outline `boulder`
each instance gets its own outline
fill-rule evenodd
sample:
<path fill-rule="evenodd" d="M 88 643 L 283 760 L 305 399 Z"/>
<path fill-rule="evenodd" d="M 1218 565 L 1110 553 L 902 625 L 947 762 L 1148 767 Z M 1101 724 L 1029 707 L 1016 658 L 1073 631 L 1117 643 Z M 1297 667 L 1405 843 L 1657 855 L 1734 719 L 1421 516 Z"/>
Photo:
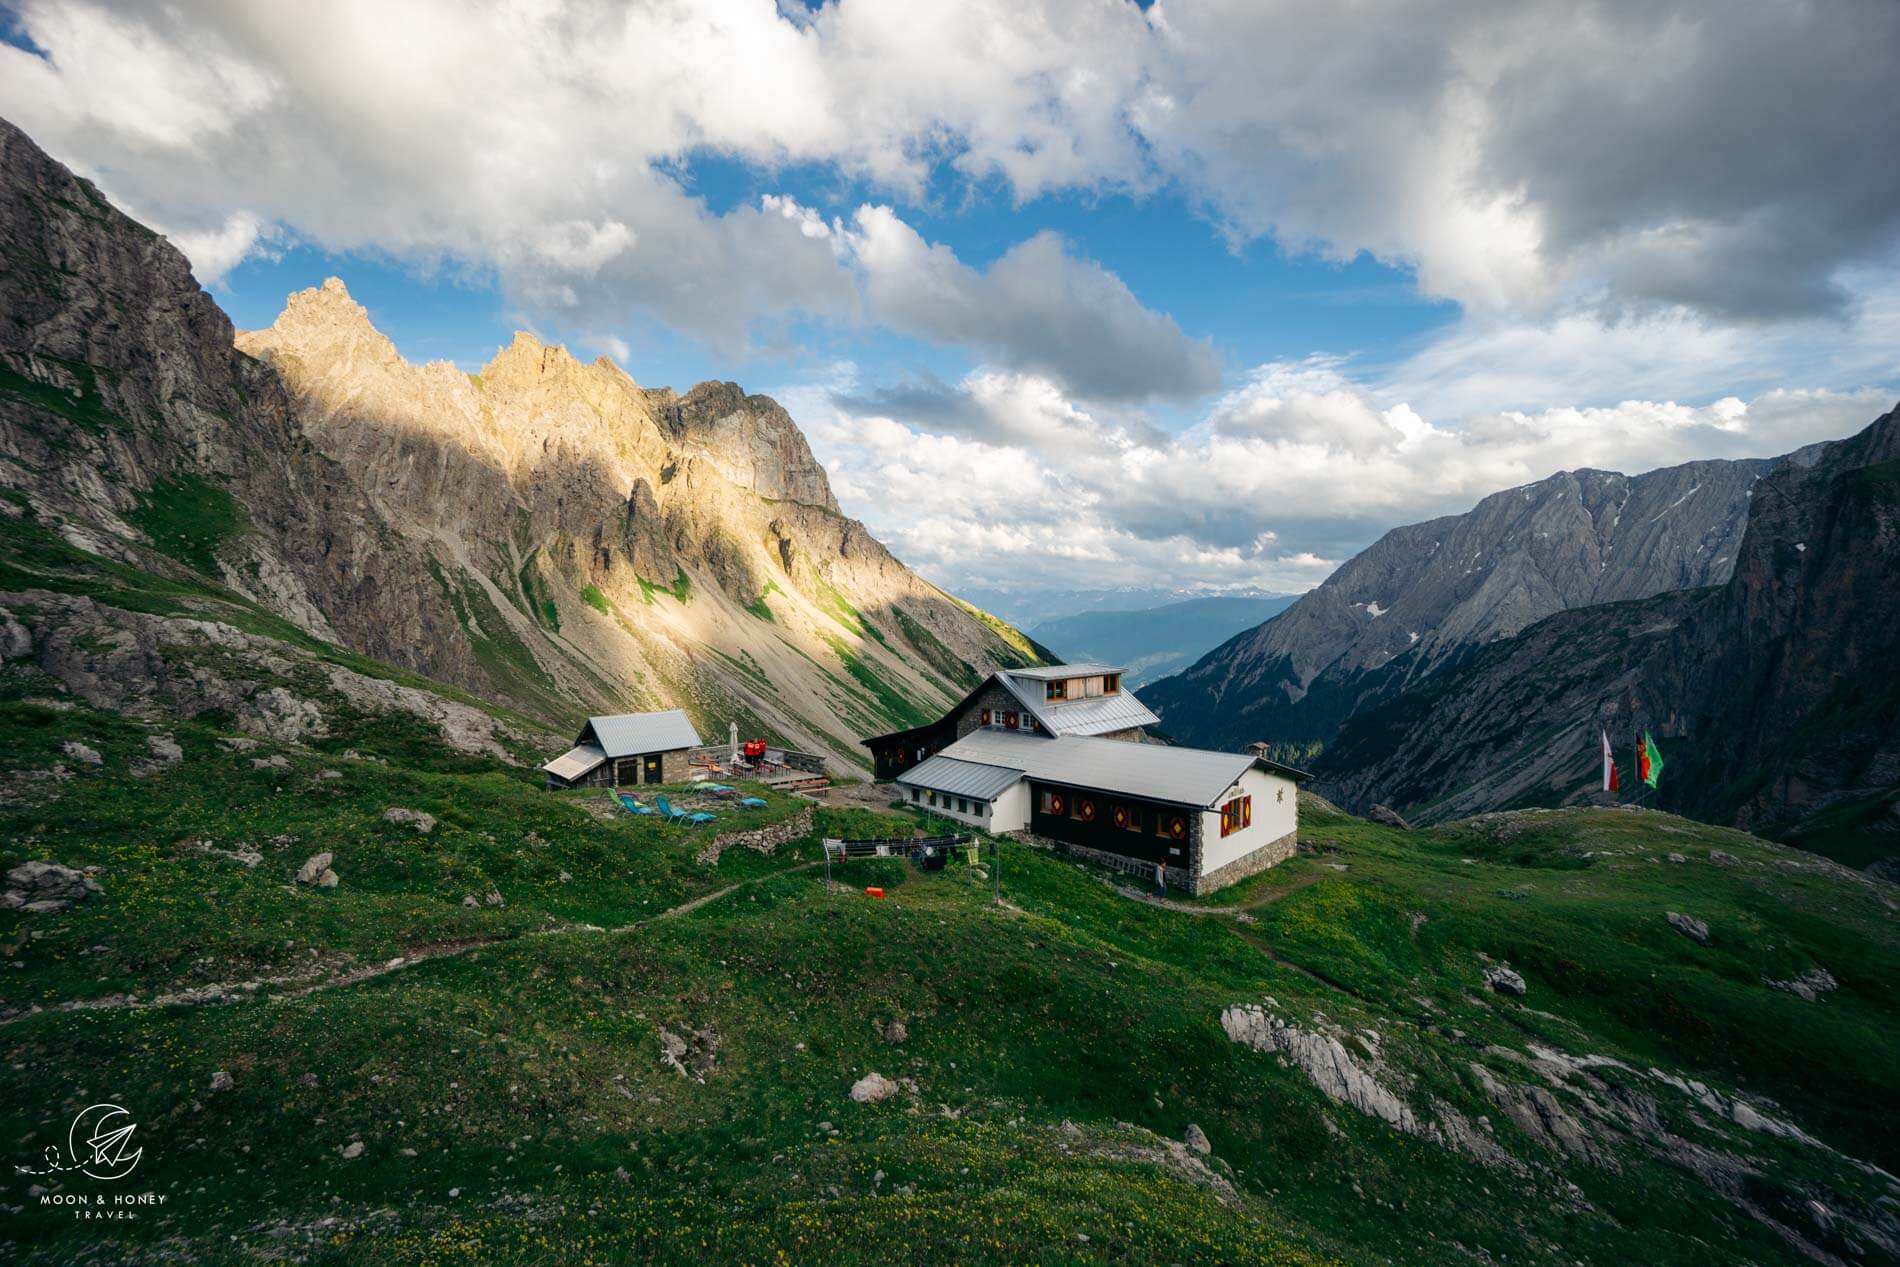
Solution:
<path fill-rule="evenodd" d="M 1522 976 L 1505 965 L 1492 965 L 1484 969 L 1483 977 L 1489 987 L 1498 993 L 1522 997 L 1527 991 L 1527 986 Z"/>
<path fill-rule="evenodd" d="M 176 766 L 183 760 L 183 749 L 170 734 L 148 736 L 146 740 L 148 755 L 133 758 L 129 764 L 129 771 L 136 778 L 145 778 Z"/>
<path fill-rule="evenodd" d="M 402 807 L 388 807 L 382 815 L 383 821 L 395 824 L 406 823 L 412 825 L 419 834 L 429 834 L 437 824 L 436 818 L 431 814 Z"/>
<path fill-rule="evenodd" d="M 103 890 L 91 877 L 79 870 L 46 861 L 29 861 L 15 866 L 8 871 L 6 890 L 0 893 L 0 909 L 24 910 L 35 913 L 54 913 Z"/>
<path fill-rule="evenodd" d="M 1734 867 L 1740 862 L 1736 857 L 1724 851 L 1718 850 L 1711 850 L 1708 855 L 1708 861 L 1713 865 L 1725 867 Z"/>
<path fill-rule="evenodd" d="M 1700 944 L 1708 944 L 1710 937 L 1709 928 L 1704 921 L 1669 910 L 1665 914 L 1668 923 L 1684 936 Z"/>
<path fill-rule="evenodd" d="M 228 1071 L 220 1070 L 213 1073 L 210 1083 L 210 1090 L 214 1092 L 224 1092 L 233 1090 L 236 1085 L 232 1076 Z"/>
<path fill-rule="evenodd" d="M 365 1150 L 365 1145 L 361 1140 L 353 1141 L 339 1149 L 341 1157 L 345 1160 L 353 1160 L 361 1156 Z"/>
<path fill-rule="evenodd" d="M 1838 989 L 1838 983 L 1828 970 L 1816 967 L 1808 970 L 1791 979 L 1777 980 L 1764 977 L 1763 982 L 1770 987 L 1790 993 L 1806 1001 L 1812 1002 L 1817 1000 L 1821 994 Z"/>
<path fill-rule="evenodd" d="M 1369 821 L 1401 830 L 1411 831 L 1410 824 L 1397 812 L 1384 804 L 1374 804 L 1365 815 Z"/>
<path fill-rule="evenodd" d="M 1189 1124 L 1185 1131 L 1184 1142 L 1187 1148 L 1193 1152 L 1202 1156 L 1208 1156 L 1212 1150 L 1210 1141 L 1201 1127 L 1197 1124 Z"/>
<path fill-rule="evenodd" d="M 103 757 L 97 750 L 80 741 L 68 741 L 62 745 L 62 750 L 67 757 L 83 764 L 98 766 L 103 765 Z"/>
<path fill-rule="evenodd" d="M 333 858 L 332 853 L 326 851 L 311 856 L 298 871 L 295 878 L 298 883 L 333 889 L 338 884 L 339 878 L 335 872 L 330 869 Z"/>
<path fill-rule="evenodd" d="M 885 1042 L 894 1045 L 900 1045 L 907 1041 L 908 1037 L 907 1027 L 902 1021 L 894 1019 L 884 1026 L 882 1035 Z"/>
<path fill-rule="evenodd" d="M 871 1072 L 853 1084 L 849 1095 L 853 1101 L 863 1104 L 879 1104 L 897 1094 L 900 1088 L 897 1083 L 876 1072 Z"/>

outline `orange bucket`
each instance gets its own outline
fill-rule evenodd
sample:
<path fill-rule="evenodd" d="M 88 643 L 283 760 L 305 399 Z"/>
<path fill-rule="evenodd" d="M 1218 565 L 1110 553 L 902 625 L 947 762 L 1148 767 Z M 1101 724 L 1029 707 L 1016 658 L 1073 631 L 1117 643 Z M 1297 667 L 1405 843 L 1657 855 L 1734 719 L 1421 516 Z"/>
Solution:
<path fill-rule="evenodd" d="M 866 887 L 865 892 L 870 897 L 881 899 L 885 896 L 885 890 L 881 887 Z"/>

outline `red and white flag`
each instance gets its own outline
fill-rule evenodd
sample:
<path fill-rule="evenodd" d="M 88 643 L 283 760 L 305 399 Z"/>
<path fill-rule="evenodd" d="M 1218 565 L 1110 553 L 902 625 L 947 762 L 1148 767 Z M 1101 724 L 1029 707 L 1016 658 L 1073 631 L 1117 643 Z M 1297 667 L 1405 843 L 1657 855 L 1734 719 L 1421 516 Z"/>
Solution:
<path fill-rule="evenodd" d="M 1613 758 L 1613 750 L 1606 731 L 1600 731 L 1603 769 L 1603 790 L 1612 793 L 1618 791 L 1619 785 L 1618 771 Z"/>

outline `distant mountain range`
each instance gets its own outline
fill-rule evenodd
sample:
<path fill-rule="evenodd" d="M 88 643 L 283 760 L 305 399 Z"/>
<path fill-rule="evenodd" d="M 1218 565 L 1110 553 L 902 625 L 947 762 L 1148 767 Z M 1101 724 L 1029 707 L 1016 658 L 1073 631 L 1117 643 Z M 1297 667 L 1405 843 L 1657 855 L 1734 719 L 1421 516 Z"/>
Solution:
<path fill-rule="evenodd" d="M 1206 590 L 1171 587 L 1128 587 L 1073 590 L 1022 586 L 1009 588 L 959 587 L 958 592 L 963 599 L 1025 630 L 1076 615 L 1105 611 L 1145 611 L 1202 598 L 1272 599 L 1289 596 L 1258 588 L 1212 592 Z"/>
<path fill-rule="evenodd" d="M 1126 670 L 1130 686 L 1139 686 L 1181 669 L 1233 635 L 1268 620 L 1295 603 L 1297 595 L 1251 597 L 1201 597 L 1144 609 L 1086 611 L 1033 625 L 1026 631 L 1036 640 L 1069 660 L 1092 660 L 1118 664 Z"/>
<path fill-rule="evenodd" d="M 1893 618 L 1900 587 L 1900 410 L 1858 434 L 1775 465 L 1757 485 L 1745 536 L 1725 584 L 1564 611 L 1512 636 L 1466 652 L 1427 676 L 1397 664 L 1346 721 L 1316 767 L 1332 792 L 1349 804 L 1387 803 L 1428 822 L 1493 808 L 1557 804 L 1591 797 L 1599 786 L 1598 730 L 1611 733 L 1627 791 L 1634 791 L 1631 720 L 1661 740 L 1666 772 L 1653 801 L 1667 808 L 1806 845 L 1855 866 L 1900 856 L 1900 623 Z"/>
<path fill-rule="evenodd" d="M 1889 413 L 1857 436 L 1769 460 L 1696 462 L 1632 477 L 1601 471 L 1569 472 L 1486 498 L 1469 513 L 1393 530 L 1277 617 L 1230 640 L 1184 671 L 1143 690 L 1167 733 L 1184 742 L 1229 749 L 1260 740 L 1313 769 L 1324 792 L 1354 810 L 1385 803 L 1425 823 L 1491 810 L 1595 800 L 1600 782 L 1599 731 L 1609 731 L 1623 766 L 1624 800 L 1636 794 L 1630 734 L 1638 726 L 1662 741 L 1668 773 L 1652 803 L 1813 847 L 1857 866 L 1900 857 L 1900 623 L 1891 618 L 1900 576 L 1900 417 Z"/>
<path fill-rule="evenodd" d="M 1463 650 L 1508 636 L 1562 610 L 1718 583 L 1729 576 L 1747 517 L 1750 491 L 1773 460 L 1701 461 L 1636 476 L 1593 470 L 1567 472 L 1487 497 L 1469 512 L 1391 530 L 1276 618 L 1219 646 L 1181 674 L 1152 684 L 1144 693 L 1168 733 L 1184 742 L 1229 750 L 1258 740 L 1273 743 L 1289 758 L 1308 758 L 1330 741 L 1364 697 L 1425 676 Z"/>

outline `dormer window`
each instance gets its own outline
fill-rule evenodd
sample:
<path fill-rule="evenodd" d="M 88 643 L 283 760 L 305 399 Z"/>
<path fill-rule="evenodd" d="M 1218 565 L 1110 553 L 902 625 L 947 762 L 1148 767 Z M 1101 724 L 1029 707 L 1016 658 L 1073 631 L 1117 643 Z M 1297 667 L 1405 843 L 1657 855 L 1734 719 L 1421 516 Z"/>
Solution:
<path fill-rule="evenodd" d="M 1122 676 L 1118 673 L 1110 673 L 1103 676 L 1103 693 L 1107 695 L 1119 694 Z"/>
<path fill-rule="evenodd" d="M 1068 684 L 1066 680 L 1051 680 L 1045 683 L 1045 701 L 1061 701 L 1067 699 L 1067 688 Z"/>

